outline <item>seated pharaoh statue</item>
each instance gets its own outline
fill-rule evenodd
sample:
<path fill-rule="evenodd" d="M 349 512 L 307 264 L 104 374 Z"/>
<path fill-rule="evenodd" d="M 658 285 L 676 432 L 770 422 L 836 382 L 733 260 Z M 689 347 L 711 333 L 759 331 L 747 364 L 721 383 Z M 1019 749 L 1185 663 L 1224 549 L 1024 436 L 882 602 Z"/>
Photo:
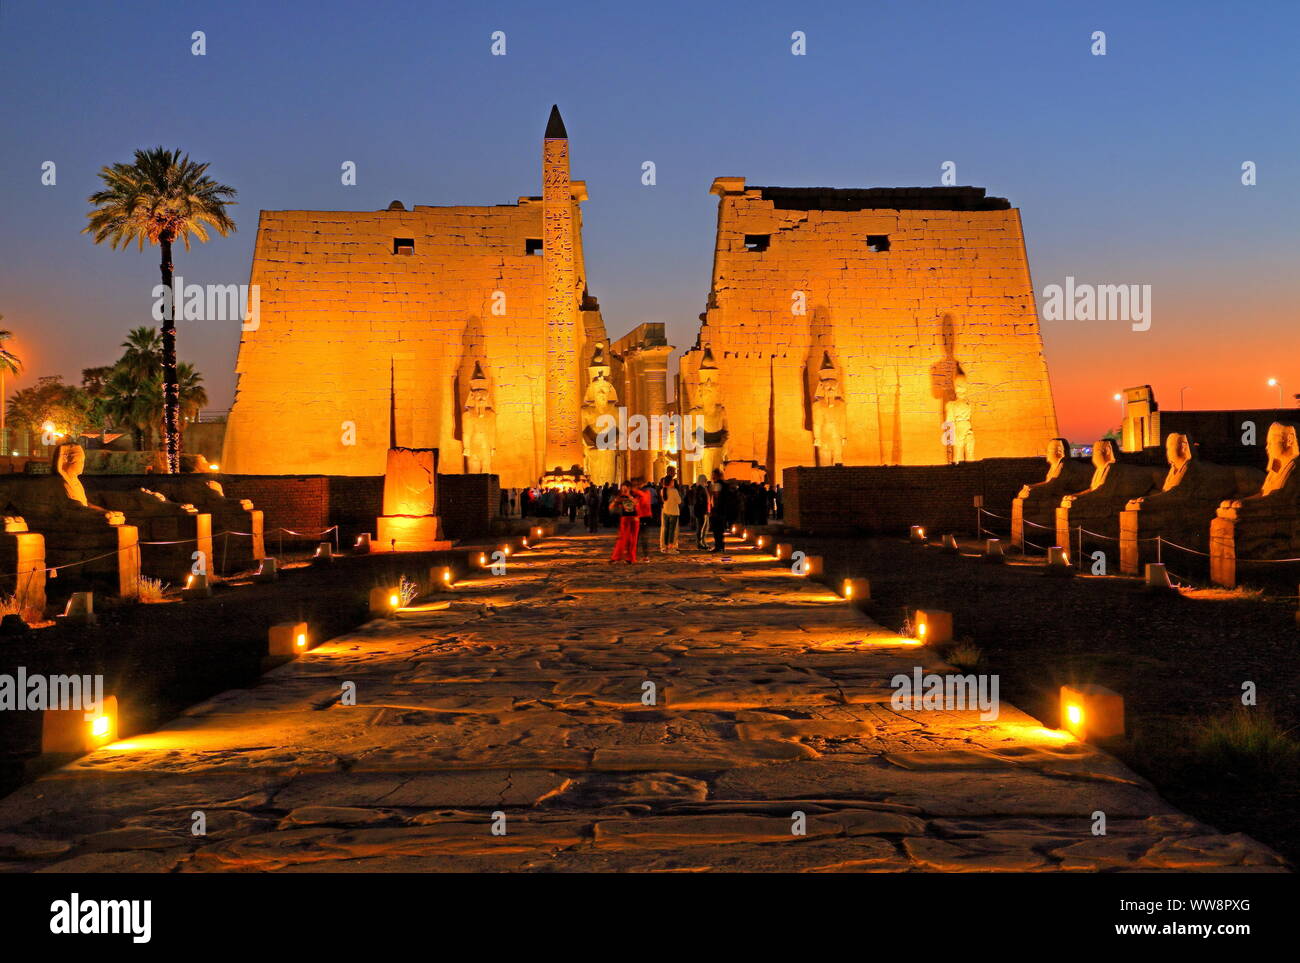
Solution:
<path fill-rule="evenodd" d="M 1070 446 L 1066 439 L 1056 438 L 1049 441 L 1045 454 L 1048 464 L 1048 471 L 1044 481 L 1024 485 L 1012 503 L 1012 544 L 1023 549 L 1027 537 L 1030 542 L 1053 539 L 1047 532 L 1054 532 L 1054 512 L 1063 496 L 1084 490 L 1088 485 L 1092 471 L 1086 463 L 1069 457 Z"/>
<path fill-rule="evenodd" d="M 1094 470 L 1089 486 L 1085 491 L 1064 496 L 1055 512 L 1056 526 L 1056 544 L 1065 547 L 1080 544 L 1079 529 L 1084 529 L 1082 545 L 1091 543 L 1104 550 L 1117 550 L 1119 522 L 1117 517 L 1131 499 L 1150 493 L 1160 485 L 1162 473 L 1159 468 L 1119 463 L 1115 443 L 1112 439 L 1101 439 L 1094 445 L 1092 460 Z"/>
<path fill-rule="evenodd" d="M 1139 574 L 1143 563 L 1159 560 L 1168 561 L 1163 543 L 1157 550 L 1155 538 L 1171 542 L 1170 551 L 1178 553 L 1178 545 L 1191 550 L 1191 557 L 1179 556 L 1177 564 L 1185 571 L 1197 564 L 1194 560 L 1207 552 L 1209 522 L 1222 499 L 1257 490 L 1265 475 L 1256 469 L 1212 464 L 1196 458 L 1191 440 L 1186 434 L 1172 433 L 1166 437 L 1166 455 L 1169 467 L 1160 491 L 1129 500 L 1120 516 L 1120 565 L 1124 574 Z"/>
<path fill-rule="evenodd" d="M 1230 587 L 1236 584 L 1237 561 L 1275 559 L 1300 556 L 1300 467 L 1296 464 L 1300 453 L 1296 426 L 1274 422 L 1270 427 L 1266 440 L 1267 473 L 1257 492 L 1249 496 L 1221 501 L 1210 527 L 1211 561 L 1211 578 L 1218 584 Z"/>

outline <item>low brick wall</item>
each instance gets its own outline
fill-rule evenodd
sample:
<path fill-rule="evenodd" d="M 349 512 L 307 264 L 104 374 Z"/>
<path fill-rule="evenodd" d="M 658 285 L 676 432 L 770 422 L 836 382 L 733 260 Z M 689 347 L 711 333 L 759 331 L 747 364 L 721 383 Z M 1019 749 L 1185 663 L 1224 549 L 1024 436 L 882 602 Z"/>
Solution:
<path fill-rule="evenodd" d="M 268 551 L 275 551 L 280 543 L 282 528 L 307 534 L 297 538 L 285 534 L 285 540 L 318 541 L 316 534 L 329 527 L 330 492 L 332 479 L 326 476 L 267 476 L 222 474 L 218 476 L 226 495 L 231 498 L 251 500 L 254 507 L 264 512 L 264 529 Z"/>
<path fill-rule="evenodd" d="M 918 466 L 847 466 L 787 469 L 783 472 L 785 524 L 801 530 L 831 534 L 889 534 L 906 532 L 911 525 L 924 525 L 930 533 L 975 533 L 974 497 L 982 494 L 985 510 L 1009 517 L 1011 502 L 1023 484 L 1042 480 L 1047 470 L 1046 460 L 1040 457 L 987 459 L 954 465 Z"/>
<path fill-rule="evenodd" d="M 482 474 L 466 475 L 440 475 L 438 477 L 438 492 L 439 508 L 445 536 L 451 539 L 468 539 L 487 534 L 494 520 L 499 516 L 499 476 Z"/>

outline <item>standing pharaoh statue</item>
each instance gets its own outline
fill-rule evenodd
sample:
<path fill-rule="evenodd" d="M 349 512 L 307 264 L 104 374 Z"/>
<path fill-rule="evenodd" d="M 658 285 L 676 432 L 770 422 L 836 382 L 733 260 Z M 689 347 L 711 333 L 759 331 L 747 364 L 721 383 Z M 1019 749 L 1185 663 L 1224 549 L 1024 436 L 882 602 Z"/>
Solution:
<path fill-rule="evenodd" d="M 972 407 L 967 398 L 968 385 L 965 375 L 959 372 L 954 379 L 954 398 L 945 404 L 945 425 L 946 433 L 950 432 L 949 439 L 944 439 L 951 445 L 953 463 L 974 461 L 974 434 L 972 424 Z"/>
<path fill-rule="evenodd" d="M 718 371 L 710 348 L 704 348 L 704 355 L 698 370 L 699 381 L 696 392 L 696 399 L 689 412 L 692 418 L 692 427 L 699 432 L 702 444 L 697 453 L 697 461 L 692 470 L 693 474 L 711 478 L 714 469 L 723 470 L 726 461 L 728 432 L 725 408 L 720 401 L 720 391 L 717 381 Z"/>
<path fill-rule="evenodd" d="M 463 441 L 466 460 L 466 469 L 469 474 L 491 474 L 496 432 L 496 415 L 489 391 L 488 381 L 482 371 L 480 364 L 476 362 L 463 412 Z"/>
<path fill-rule="evenodd" d="M 842 395 L 837 374 L 828 352 L 824 352 L 818 378 L 818 385 L 812 401 L 812 416 L 814 443 L 816 448 L 818 465 L 825 466 L 842 464 L 847 425 L 846 405 Z"/>
<path fill-rule="evenodd" d="M 606 359 L 603 344 L 598 342 L 588 369 L 590 379 L 581 409 L 582 431 L 586 460 L 586 473 L 592 484 L 599 486 L 617 482 L 617 468 L 620 443 L 618 425 L 618 394 L 609 377 L 611 369 Z"/>

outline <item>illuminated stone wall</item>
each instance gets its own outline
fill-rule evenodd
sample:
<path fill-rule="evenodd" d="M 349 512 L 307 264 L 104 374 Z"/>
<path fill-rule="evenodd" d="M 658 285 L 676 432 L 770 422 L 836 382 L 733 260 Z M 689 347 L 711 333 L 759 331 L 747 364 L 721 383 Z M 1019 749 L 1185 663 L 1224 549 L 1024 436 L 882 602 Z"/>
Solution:
<path fill-rule="evenodd" d="M 460 415 L 475 360 L 488 378 L 496 415 L 496 453 L 492 468 L 509 485 L 533 484 L 542 471 L 546 439 L 546 348 L 542 256 L 525 252 L 542 237 L 542 203 L 527 197 L 515 205 L 352 212 L 265 211 L 260 219 L 251 283 L 261 286 L 260 325 L 243 335 L 237 368 L 238 384 L 222 457 L 224 471 L 247 474 L 382 474 L 389 441 L 390 407 L 397 446 L 438 448 L 444 473 L 464 473 Z M 411 254 L 394 254 L 397 239 L 415 241 Z M 579 392 L 575 363 L 569 393 Z"/>
<path fill-rule="evenodd" d="M 812 399 L 824 353 L 829 353 L 846 405 L 848 423 L 844 465 L 943 464 L 953 460 L 953 447 L 944 438 L 945 405 L 954 399 L 958 373 L 964 376 L 976 458 L 1037 456 L 1057 430 L 1018 210 L 974 187 L 857 190 L 746 188 L 742 178 L 718 178 L 712 189 L 720 198 L 712 288 L 697 347 L 681 359 L 681 410 L 689 411 L 705 346 L 712 349 L 729 429 L 728 459 L 757 461 L 776 477 L 785 467 L 816 465 L 812 427 Z"/>
<path fill-rule="evenodd" d="M 586 385 L 586 366 L 597 342 L 609 343 L 597 303 L 587 292 L 581 237 L 581 203 L 587 199 L 585 182 L 570 180 L 567 132 L 554 107 L 543 140 L 543 197 L 522 197 L 515 205 L 404 208 L 399 202 L 376 212 L 262 211 L 250 281 L 260 289 L 260 323 L 243 334 L 237 365 L 237 388 L 220 459 L 222 471 L 235 474 L 381 475 L 388 447 L 437 448 L 440 474 L 466 474 L 464 407 L 477 364 L 486 380 L 495 429 L 480 418 L 470 422 L 471 436 L 495 432 L 494 453 L 487 468 L 507 488 L 534 485 L 545 470 L 584 463 L 579 408 Z"/>

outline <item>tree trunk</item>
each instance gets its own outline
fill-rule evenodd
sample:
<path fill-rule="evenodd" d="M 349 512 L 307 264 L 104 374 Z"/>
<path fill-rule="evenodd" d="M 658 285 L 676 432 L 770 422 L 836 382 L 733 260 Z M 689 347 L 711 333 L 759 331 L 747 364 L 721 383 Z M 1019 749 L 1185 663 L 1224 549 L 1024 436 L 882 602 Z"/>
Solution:
<path fill-rule="evenodd" d="M 176 334 L 176 315 L 184 293 L 173 290 L 171 299 L 170 310 L 165 313 L 161 335 L 162 349 L 162 375 L 164 394 L 163 430 L 164 462 L 167 473 L 176 474 L 180 472 L 181 442 L 179 428 L 179 389 L 177 369 Z M 173 285 L 172 236 L 165 234 L 160 237 L 161 261 L 160 266 L 163 285 L 170 289 Z"/>

